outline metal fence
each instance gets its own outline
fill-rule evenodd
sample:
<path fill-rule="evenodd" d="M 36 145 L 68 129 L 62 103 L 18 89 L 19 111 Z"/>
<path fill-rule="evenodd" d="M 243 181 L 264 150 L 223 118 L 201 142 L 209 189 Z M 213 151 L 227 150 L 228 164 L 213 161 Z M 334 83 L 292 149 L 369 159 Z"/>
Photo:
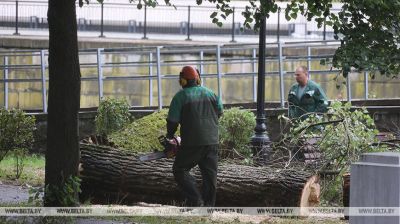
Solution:
<path fill-rule="evenodd" d="M 257 65 L 258 45 L 229 45 L 197 46 L 165 46 L 134 48 L 94 49 L 79 51 L 82 78 L 81 107 L 96 107 L 102 97 L 125 97 L 132 106 L 157 106 L 161 108 L 166 105 L 179 88 L 177 80 L 179 71 L 183 65 L 194 65 L 199 69 L 204 85 L 213 90 L 221 97 L 224 103 L 256 102 Z M 280 101 L 281 107 L 285 107 L 287 92 L 294 80 L 293 76 L 295 68 L 300 65 L 308 65 L 310 77 L 318 82 L 327 92 L 331 99 L 340 96 L 349 101 L 355 98 L 367 99 L 371 97 L 388 98 L 399 98 L 400 94 L 393 90 L 400 84 L 400 80 L 374 80 L 370 79 L 367 72 L 350 74 L 347 80 L 333 82 L 339 71 L 327 65 L 321 66 L 319 60 L 332 57 L 332 53 L 338 46 L 338 42 L 328 41 L 323 42 L 283 42 L 267 44 L 266 73 L 266 101 Z M 0 51 L 0 70 L 4 73 L 0 83 L 0 94 L 5 108 L 15 107 L 38 110 L 47 112 L 48 64 L 48 50 L 16 50 L 14 51 Z M 370 93 L 377 90 L 386 91 L 373 97 Z M 336 85 L 343 81 L 347 82 L 337 90 Z"/>
<path fill-rule="evenodd" d="M 106 32 L 133 34 L 141 34 L 144 39 L 148 38 L 148 33 L 157 34 L 170 34 L 184 36 L 190 41 L 192 35 L 208 35 L 231 36 L 231 41 L 234 42 L 237 36 L 255 36 L 259 33 L 247 29 L 243 29 L 242 25 L 244 21 L 242 14 L 245 8 L 238 2 L 232 2 L 232 4 L 240 4 L 235 6 L 233 14 L 225 20 L 222 27 L 218 27 L 211 22 L 210 15 L 216 9 L 209 6 L 185 5 L 175 5 L 175 7 L 160 5 L 155 8 L 149 7 L 144 7 L 140 11 L 135 4 L 121 3 L 110 3 L 106 2 L 101 4 L 96 1 L 92 1 L 89 5 L 85 5 L 82 7 L 77 7 L 77 17 L 78 31 L 89 33 L 94 36 L 104 37 Z M 27 29 L 34 30 L 44 30 L 48 29 L 47 17 L 47 1 L 2 0 L 0 7 L 0 27 L 7 28 L 12 32 L 17 35 Z M 275 38 L 279 42 L 281 37 L 316 39 L 324 40 L 329 39 L 333 39 L 333 32 L 332 28 L 324 26 L 319 29 L 314 21 L 307 21 L 306 17 L 300 16 L 295 20 L 286 21 L 284 13 L 285 7 L 285 3 L 278 3 L 283 6 L 267 19 L 266 34 Z M 181 4 L 189 4 L 188 2 L 180 1 Z"/>

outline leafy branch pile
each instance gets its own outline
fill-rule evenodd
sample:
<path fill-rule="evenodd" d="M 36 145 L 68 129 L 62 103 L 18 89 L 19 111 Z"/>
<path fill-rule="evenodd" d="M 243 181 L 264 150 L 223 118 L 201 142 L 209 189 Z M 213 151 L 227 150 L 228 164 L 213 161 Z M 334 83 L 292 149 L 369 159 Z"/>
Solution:
<path fill-rule="evenodd" d="M 329 112 L 333 113 L 329 120 L 341 120 L 341 123 L 327 125 L 323 131 L 323 136 L 320 142 L 320 148 L 323 153 L 326 160 L 331 161 L 334 169 L 340 169 L 342 168 L 347 169 L 352 162 L 358 161 L 361 154 L 367 152 L 382 151 L 384 148 L 371 144 L 378 141 L 377 136 L 378 132 L 372 119 L 365 108 L 352 111 L 350 110 L 351 104 L 347 103 L 342 106 L 340 102 L 335 102 Z"/>
<path fill-rule="evenodd" d="M 111 142 L 112 142 L 118 147 L 124 148 L 132 151 L 141 153 L 146 152 L 151 152 L 155 150 L 162 150 L 162 147 L 158 140 L 158 136 L 166 134 L 166 119 L 168 110 L 164 109 L 163 110 L 153 113 L 142 118 L 136 120 L 129 124 L 124 128 L 120 131 L 111 133 L 108 137 Z"/>
<path fill-rule="evenodd" d="M 372 119 L 365 108 L 351 110 L 351 103 L 343 103 L 334 100 L 331 105 L 329 111 L 325 114 L 308 114 L 307 118 L 303 120 L 292 120 L 281 115 L 281 119 L 285 120 L 286 125 L 290 126 L 288 133 L 284 134 L 282 139 L 278 148 L 294 149 L 298 150 L 291 154 L 301 153 L 302 147 L 306 142 L 307 139 L 316 139 L 314 146 L 322 152 L 321 159 L 320 169 L 327 169 L 327 168 L 344 172 L 348 171 L 349 165 L 353 162 L 357 161 L 362 153 L 380 151 L 385 150 L 385 147 L 376 143 L 378 142 L 377 136 L 378 132 Z"/>
<path fill-rule="evenodd" d="M 328 181 L 325 188 L 323 188 L 322 197 L 325 201 L 331 202 L 340 199 L 342 178 L 342 175 L 349 171 L 351 163 L 359 160 L 359 156 L 363 153 L 390 150 L 384 145 L 379 143 L 377 136 L 378 132 L 372 119 L 365 108 L 357 109 L 353 110 L 350 103 L 344 103 L 333 101 L 327 114 L 308 114 L 307 118 L 303 120 L 290 120 L 289 118 L 282 116 L 281 117 L 289 127 L 289 131 L 285 134 L 280 142 L 276 144 L 276 150 L 281 151 L 286 151 L 289 155 L 286 159 L 286 167 L 295 166 L 299 155 L 303 154 L 306 149 L 312 147 L 316 150 L 316 154 L 320 154 L 320 158 L 314 161 L 308 168 L 313 169 L 317 172 L 323 173 L 327 172 L 336 173 L 332 179 Z M 311 144 L 310 140 L 315 140 Z"/>

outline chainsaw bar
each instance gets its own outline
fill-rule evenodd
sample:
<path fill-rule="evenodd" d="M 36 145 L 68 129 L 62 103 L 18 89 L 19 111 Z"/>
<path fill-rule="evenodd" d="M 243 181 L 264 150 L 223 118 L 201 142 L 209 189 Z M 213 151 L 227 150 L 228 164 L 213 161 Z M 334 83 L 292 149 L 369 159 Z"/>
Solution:
<path fill-rule="evenodd" d="M 166 153 L 162 151 L 158 152 L 156 152 L 147 154 L 140 156 L 139 155 L 139 160 L 142 161 L 149 161 L 158 159 L 162 158 L 166 158 Z"/>

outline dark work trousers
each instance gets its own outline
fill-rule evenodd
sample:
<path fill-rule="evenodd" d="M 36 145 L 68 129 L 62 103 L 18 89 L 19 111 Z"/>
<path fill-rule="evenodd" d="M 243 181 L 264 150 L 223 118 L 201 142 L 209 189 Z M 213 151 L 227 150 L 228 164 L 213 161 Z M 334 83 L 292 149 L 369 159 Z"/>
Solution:
<path fill-rule="evenodd" d="M 183 147 L 178 151 L 173 166 L 173 173 L 176 181 L 186 200 L 186 206 L 204 206 L 211 207 L 215 206 L 217 177 L 218 151 L 218 145 L 209 145 L 205 146 Z M 200 194 L 194 177 L 190 175 L 189 171 L 198 164 L 202 177 L 202 193 Z"/>

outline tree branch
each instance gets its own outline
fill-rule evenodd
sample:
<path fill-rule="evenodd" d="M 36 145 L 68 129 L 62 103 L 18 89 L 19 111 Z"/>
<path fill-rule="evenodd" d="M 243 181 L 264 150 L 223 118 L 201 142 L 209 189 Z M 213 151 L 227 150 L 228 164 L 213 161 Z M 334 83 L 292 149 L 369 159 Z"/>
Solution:
<path fill-rule="evenodd" d="M 329 121 L 317 123 L 309 125 L 295 132 L 294 134 L 300 133 L 301 132 L 312 127 L 318 126 L 320 125 L 324 125 L 338 123 L 343 122 L 344 119 L 341 119 L 337 120 Z"/>

